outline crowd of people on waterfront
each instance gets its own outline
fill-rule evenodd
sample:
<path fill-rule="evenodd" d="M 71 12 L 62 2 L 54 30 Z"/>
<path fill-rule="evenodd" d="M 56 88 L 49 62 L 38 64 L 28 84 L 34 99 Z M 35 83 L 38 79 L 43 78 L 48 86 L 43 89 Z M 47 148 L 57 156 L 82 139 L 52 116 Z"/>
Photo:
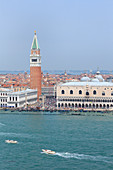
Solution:
<path fill-rule="evenodd" d="M 37 107 L 41 110 L 55 110 L 56 108 L 56 98 L 52 97 L 48 98 L 45 98 L 44 101 L 42 100 L 37 103 Z"/>

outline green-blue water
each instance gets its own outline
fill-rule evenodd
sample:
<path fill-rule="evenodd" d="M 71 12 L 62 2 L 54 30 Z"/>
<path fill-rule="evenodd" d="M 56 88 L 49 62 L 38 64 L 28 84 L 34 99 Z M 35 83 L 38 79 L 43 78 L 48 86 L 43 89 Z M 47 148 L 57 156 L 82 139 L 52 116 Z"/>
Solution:
<path fill-rule="evenodd" d="M 8 114 L 0 114 L 0 170 L 31 170 L 44 169 L 48 170 L 61 169 L 66 169 L 89 170 L 106 170 L 113 169 L 113 116 L 85 116 L 63 115 L 49 115 L 27 114 L 18 114 L 20 113 L 12 114 Z M 50 149 L 56 151 L 56 155 L 49 155 L 42 153 L 41 149 Z M 16 140 L 20 143 L 16 144 L 9 144 L 5 143 L 5 139 L 11 139 Z"/>

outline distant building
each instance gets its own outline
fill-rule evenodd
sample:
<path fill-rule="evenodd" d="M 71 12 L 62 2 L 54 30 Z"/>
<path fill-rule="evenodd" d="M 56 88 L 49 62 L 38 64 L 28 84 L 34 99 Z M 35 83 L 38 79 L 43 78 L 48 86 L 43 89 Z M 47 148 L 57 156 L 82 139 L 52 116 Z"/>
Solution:
<path fill-rule="evenodd" d="M 36 32 L 35 32 L 31 48 L 30 61 L 30 89 L 37 89 L 38 94 L 37 95 L 39 100 L 39 96 L 41 95 L 41 61 L 40 50 L 37 39 Z"/>
<path fill-rule="evenodd" d="M 9 93 L 8 95 L 7 102 L 7 106 L 10 107 L 18 108 L 19 107 L 24 107 L 28 105 L 29 104 L 33 104 L 37 102 L 37 90 L 30 89 L 26 89 L 28 90 L 22 91 Z"/>
<path fill-rule="evenodd" d="M 1 108 L 8 107 L 13 107 L 15 108 L 27 106 L 29 104 L 35 104 L 37 101 L 37 90 L 30 89 L 22 90 L 24 91 L 13 92 L 13 89 L 0 88 L 0 106 Z"/>
<path fill-rule="evenodd" d="M 11 93 L 11 90 L 10 90 L 6 88 L 0 88 L 0 107 L 7 107 L 7 102 L 8 94 Z"/>
<path fill-rule="evenodd" d="M 67 72 L 65 70 L 64 76 L 67 77 Z"/>
<path fill-rule="evenodd" d="M 113 82 L 113 77 L 111 76 L 110 76 L 105 80 L 108 82 Z"/>
<path fill-rule="evenodd" d="M 26 86 L 13 86 L 13 90 L 14 92 L 26 90 L 28 87 Z"/>
<path fill-rule="evenodd" d="M 42 95 L 44 95 L 46 97 L 55 97 L 55 87 L 53 86 L 44 86 L 46 87 L 42 87 Z"/>

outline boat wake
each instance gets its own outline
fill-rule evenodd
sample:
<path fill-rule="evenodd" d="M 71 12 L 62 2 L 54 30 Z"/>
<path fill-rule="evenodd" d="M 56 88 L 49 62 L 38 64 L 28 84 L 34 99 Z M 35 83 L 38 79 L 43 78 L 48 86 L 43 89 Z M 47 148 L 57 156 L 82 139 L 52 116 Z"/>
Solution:
<path fill-rule="evenodd" d="M 28 138 L 30 139 L 33 138 L 31 139 L 36 138 L 35 136 L 25 133 L 16 133 L 8 132 L 10 133 L 4 132 L 0 132 L 0 136 L 4 136 L 13 138 L 14 137 Z"/>
<path fill-rule="evenodd" d="M 69 152 L 64 153 L 56 152 L 55 156 L 56 155 L 64 158 L 72 158 L 82 160 L 86 160 L 97 161 L 104 162 L 108 163 L 113 164 L 113 157 L 98 156 L 87 155 L 83 154 L 73 153 L 67 153 Z"/>
<path fill-rule="evenodd" d="M 5 126 L 5 124 L 1 123 L 0 122 L 0 126 Z"/>

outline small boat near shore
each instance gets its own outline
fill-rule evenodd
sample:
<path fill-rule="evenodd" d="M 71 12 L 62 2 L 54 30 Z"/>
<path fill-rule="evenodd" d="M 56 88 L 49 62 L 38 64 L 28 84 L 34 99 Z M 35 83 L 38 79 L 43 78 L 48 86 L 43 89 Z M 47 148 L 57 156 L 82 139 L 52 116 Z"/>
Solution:
<path fill-rule="evenodd" d="M 47 154 L 55 154 L 56 152 L 51 150 L 43 149 L 42 150 L 43 152 Z"/>
<path fill-rule="evenodd" d="M 5 140 L 6 144 L 7 143 L 17 144 L 19 142 L 12 140 Z"/>

